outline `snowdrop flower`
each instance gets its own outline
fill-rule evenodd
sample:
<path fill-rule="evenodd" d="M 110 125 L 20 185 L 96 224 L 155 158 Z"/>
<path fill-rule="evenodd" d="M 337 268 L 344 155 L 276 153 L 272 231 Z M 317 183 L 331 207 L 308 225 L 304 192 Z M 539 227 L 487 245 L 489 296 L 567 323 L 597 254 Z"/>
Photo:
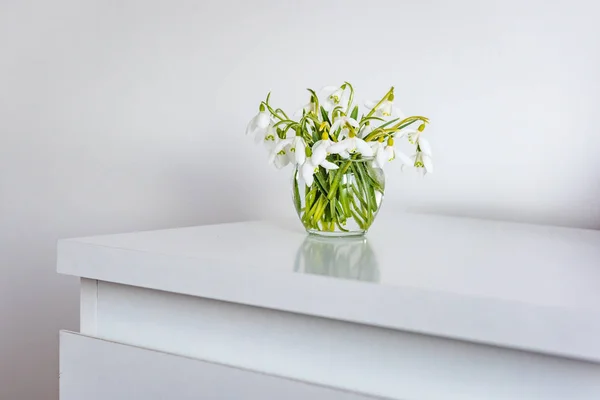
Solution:
<path fill-rule="evenodd" d="M 425 128 L 425 124 L 421 124 L 415 133 L 415 131 L 408 134 L 408 139 L 411 144 L 416 144 L 417 148 L 417 152 L 413 157 L 415 167 L 420 169 L 423 174 L 429 173 L 433 173 L 433 166 L 431 158 L 432 155 L 431 150 L 429 143 L 425 138 L 421 137 L 421 134 Z"/>
<path fill-rule="evenodd" d="M 270 163 L 274 163 L 278 155 L 281 155 L 281 151 L 285 149 L 285 153 L 289 156 L 290 162 L 294 162 L 297 165 L 301 165 L 305 162 L 306 158 L 306 145 L 304 140 L 301 136 L 295 135 L 295 136 L 284 139 L 279 140 L 276 145 L 273 149 L 270 156 L 269 161 Z"/>
<path fill-rule="evenodd" d="M 375 155 L 375 160 L 374 158 L 373 164 L 375 167 L 383 169 L 386 159 L 386 153 L 385 149 L 386 147 L 384 143 L 384 138 L 380 137 L 378 141 L 374 142 L 370 142 L 371 147 L 374 155 Z"/>
<path fill-rule="evenodd" d="M 292 162 L 289 152 L 285 149 L 283 149 L 276 155 L 273 163 L 277 169 L 281 169 L 288 165 L 288 164 Z"/>
<path fill-rule="evenodd" d="M 373 156 L 373 151 L 369 144 L 362 139 L 357 137 L 353 131 L 350 130 L 349 137 L 341 141 L 336 143 L 329 148 L 330 153 L 335 154 L 340 154 L 344 158 L 348 158 L 344 155 L 348 155 L 351 153 L 357 152 L 366 157 L 370 157 Z"/>
<path fill-rule="evenodd" d="M 270 151 L 269 159 L 269 163 L 275 165 L 279 169 L 283 168 L 290 163 L 294 162 L 294 153 L 290 151 L 293 140 L 295 136 L 291 136 L 293 132 L 288 131 L 286 139 L 281 139 L 276 133 L 273 140 L 270 139 L 270 135 L 267 134 L 265 137 L 265 141 Z"/>
<path fill-rule="evenodd" d="M 408 165 L 412 165 L 413 161 L 409 157 L 402 153 L 397 151 L 394 146 L 394 140 L 391 136 L 387 141 L 387 145 L 384 145 L 382 137 L 378 142 L 377 141 L 378 145 L 372 146 L 374 150 L 375 156 L 374 164 L 379 168 L 383 169 L 386 162 L 390 162 L 397 158 L 401 160 L 403 164 Z"/>
<path fill-rule="evenodd" d="M 379 141 L 375 141 L 369 142 L 374 154 L 376 154 L 379 149 L 386 146 L 384 144 L 384 139 L 385 138 L 381 137 L 377 140 Z"/>
<path fill-rule="evenodd" d="M 294 114 L 294 116 L 299 117 L 303 115 L 303 113 L 308 113 L 312 112 L 316 114 L 317 113 L 316 104 L 312 95 L 311 96 L 310 101 Z"/>
<path fill-rule="evenodd" d="M 319 164 L 327 157 L 330 153 L 329 149 L 335 142 L 329 139 L 329 136 L 327 132 L 323 132 L 322 139 L 318 141 L 313 145 L 312 152 L 312 159 L 314 163 Z"/>
<path fill-rule="evenodd" d="M 289 163 L 293 162 L 293 159 L 290 152 L 289 151 L 289 145 L 283 148 L 276 153 L 273 154 L 273 158 L 272 160 L 273 166 L 274 164 L 276 168 L 281 169 L 288 165 Z"/>
<path fill-rule="evenodd" d="M 375 111 L 374 115 L 385 120 L 386 122 L 397 118 L 401 120 L 406 118 L 400 109 L 396 107 L 394 107 L 393 103 L 394 97 L 393 93 L 390 93 L 387 99 L 380 104 Z M 368 101 L 364 104 L 367 108 L 372 109 L 377 105 L 378 101 Z"/>
<path fill-rule="evenodd" d="M 340 116 L 335 119 L 330 131 L 333 133 L 337 131 L 340 127 L 342 128 L 338 138 L 341 139 L 348 136 L 349 126 L 357 129 L 359 127 L 359 123 L 354 119 L 350 117 L 344 116 Z"/>
<path fill-rule="evenodd" d="M 272 150 L 276 144 L 276 140 L 278 139 L 278 135 L 277 130 L 272 122 L 271 122 L 265 131 L 263 136 L 255 135 L 255 142 L 258 143 L 262 141 L 268 151 Z"/>
<path fill-rule="evenodd" d="M 294 154 L 294 161 L 297 165 L 301 165 L 305 163 L 306 157 L 306 144 L 303 138 L 297 135 L 293 138 L 292 143 L 290 147 L 290 151 Z"/>
<path fill-rule="evenodd" d="M 318 170 L 319 166 L 321 166 L 327 170 L 334 170 L 340 168 L 335 164 L 324 159 L 322 160 L 315 159 L 314 154 L 311 156 L 306 158 L 305 162 L 300 168 L 300 174 L 306 185 L 308 187 L 312 186 L 314 179 L 314 175 Z"/>
<path fill-rule="evenodd" d="M 377 167 L 383 169 L 386 162 L 392 161 L 395 157 L 395 150 L 393 146 L 394 142 L 392 138 L 388 139 L 387 145 L 384 144 L 384 139 L 381 137 L 377 143 L 371 146 L 375 155 L 374 164 Z"/>
<path fill-rule="evenodd" d="M 363 139 L 370 133 L 374 130 L 374 128 L 370 123 L 368 120 L 363 127 L 359 132 L 358 136 Z M 376 143 L 378 142 L 373 142 Z"/>
<path fill-rule="evenodd" d="M 247 126 L 246 130 L 246 134 L 249 135 L 259 136 L 260 139 L 264 134 L 271 122 L 269 114 L 266 110 L 264 104 L 260 104 L 259 113 L 251 119 Z"/>
<path fill-rule="evenodd" d="M 412 131 L 408 132 L 408 142 L 414 145 L 417 145 L 420 150 L 421 151 L 431 157 L 431 148 L 429 142 L 424 138 L 420 136 L 425 128 L 425 124 L 421 124 L 416 131 Z"/>
<path fill-rule="evenodd" d="M 420 172 L 424 175 L 427 173 L 433 173 L 433 166 L 431 156 L 421 151 L 417 151 L 417 152 L 413 157 L 414 163 L 414 167 L 419 169 Z"/>
<path fill-rule="evenodd" d="M 377 109 L 374 114 L 375 116 L 386 119 L 386 117 L 399 118 L 404 119 L 405 117 L 399 108 L 393 106 L 393 101 L 385 100 Z M 370 109 L 374 108 L 378 102 L 373 101 L 369 101 L 365 103 L 366 107 Z"/>
<path fill-rule="evenodd" d="M 319 98 L 321 99 L 321 104 L 326 111 L 330 111 L 337 106 L 342 106 L 346 100 L 345 88 L 332 86 L 327 86 L 321 89 Z"/>

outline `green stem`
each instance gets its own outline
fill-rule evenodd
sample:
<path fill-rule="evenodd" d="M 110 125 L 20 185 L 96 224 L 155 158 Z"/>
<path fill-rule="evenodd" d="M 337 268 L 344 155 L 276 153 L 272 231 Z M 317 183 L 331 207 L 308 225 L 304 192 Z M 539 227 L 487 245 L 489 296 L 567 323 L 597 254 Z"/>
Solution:
<path fill-rule="evenodd" d="M 289 118 L 285 112 L 280 108 L 278 108 L 274 111 L 277 113 L 281 113 L 285 118 L 289 120 Z"/>
<path fill-rule="evenodd" d="M 350 112 L 350 110 L 354 96 L 354 91 L 353 86 L 347 81 L 343 83 L 348 86 L 350 89 L 350 94 L 349 99 L 347 105 L 346 114 L 347 116 Z"/>
<path fill-rule="evenodd" d="M 276 112 L 269 104 L 263 101 L 261 104 L 265 105 L 271 114 L 275 117 L 281 120 L 284 120 L 284 118 L 278 114 Z"/>
<path fill-rule="evenodd" d="M 318 114 L 319 109 L 320 111 L 320 105 L 318 97 L 316 93 L 313 89 L 308 88 L 307 90 L 311 93 L 314 98 L 315 102 L 315 114 L 319 115 Z"/>
<path fill-rule="evenodd" d="M 328 197 L 330 199 L 335 195 L 338 186 L 342 176 L 344 175 L 350 166 L 352 161 L 347 161 L 342 168 L 339 168 L 334 180 L 333 184 L 331 185 L 330 190 Z"/>
<path fill-rule="evenodd" d="M 373 108 L 367 115 L 366 117 L 370 117 L 375 113 L 377 109 L 383 102 L 387 100 L 389 95 L 393 92 L 394 88 L 395 87 L 391 87 L 390 89 Z"/>
<path fill-rule="evenodd" d="M 406 118 L 390 128 L 385 129 L 381 129 L 382 127 L 377 128 L 367 135 L 364 140 L 367 141 L 372 141 L 376 140 L 380 137 L 385 136 L 389 134 L 394 134 L 398 131 L 414 123 L 414 122 L 421 121 L 428 124 L 428 119 L 424 117 L 416 116 Z"/>

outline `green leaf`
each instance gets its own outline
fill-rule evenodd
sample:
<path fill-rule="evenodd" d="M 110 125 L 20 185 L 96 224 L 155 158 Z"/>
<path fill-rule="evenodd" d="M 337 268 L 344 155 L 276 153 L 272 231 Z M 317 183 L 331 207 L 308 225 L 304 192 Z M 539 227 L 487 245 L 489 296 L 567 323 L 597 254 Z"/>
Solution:
<path fill-rule="evenodd" d="M 369 183 L 367 178 L 368 174 L 366 170 L 368 164 L 364 163 L 359 164 L 361 165 L 357 165 L 356 170 L 358 173 L 358 178 L 360 182 L 361 192 L 365 195 L 367 204 L 368 204 L 367 209 L 370 211 L 374 212 L 377 210 L 377 206 L 375 197 L 373 189 L 373 186 Z"/>
<path fill-rule="evenodd" d="M 346 222 L 347 217 L 344 209 L 343 206 L 341 198 L 337 200 L 336 207 L 336 222 L 340 222 L 338 223 L 345 226 Z M 350 214 L 350 211 L 348 211 L 348 214 Z"/>
<path fill-rule="evenodd" d="M 295 206 L 298 213 L 302 212 L 301 211 L 301 203 L 299 190 L 298 186 L 298 182 L 296 174 L 294 175 L 293 184 L 293 194 Z"/>
<path fill-rule="evenodd" d="M 367 209 L 370 207 L 369 206 L 363 197 L 364 197 L 362 191 L 358 190 L 356 186 L 352 185 L 352 190 L 354 193 L 355 198 L 359 200 L 360 203 L 363 208 Z"/>
<path fill-rule="evenodd" d="M 334 196 L 340 181 L 342 177 L 346 172 L 350 166 L 351 162 L 352 161 L 347 161 L 343 166 L 337 170 L 336 171 L 335 177 L 330 187 L 330 192 L 328 198 L 330 198 Z"/>
<path fill-rule="evenodd" d="M 357 207 L 357 206 L 353 198 L 351 204 L 354 208 L 354 210 L 351 210 L 352 215 L 354 219 L 357 223 L 361 229 L 365 229 L 366 221 L 365 223 L 366 218 L 361 212 L 359 207 Z"/>
<path fill-rule="evenodd" d="M 303 218 L 307 223 L 310 217 L 312 211 L 313 213 L 314 211 L 314 207 L 313 207 L 315 202 L 317 193 L 317 189 L 316 187 L 312 187 L 308 192 L 305 197 L 305 212 L 303 216 Z"/>
<path fill-rule="evenodd" d="M 326 197 L 322 196 L 321 198 L 320 196 L 318 203 L 317 202 L 318 207 L 316 211 L 313 216 L 313 221 L 315 225 L 316 225 L 323 215 L 329 202 L 329 201 Z"/>
<path fill-rule="evenodd" d="M 360 121 L 361 124 L 363 124 L 363 123 L 371 120 L 386 121 L 383 118 L 372 116 L 368 117 L 362 117 Z"/>
<path fill-rule="evenodd" d="M 318 129 L 314 129 L 312 133 L 312 138 L 313 142 L 312 144 L 316 143 L 317 141 L 321 140 L 321 138 L 319 134 Z"/>
<path fill-rule="evenodd" d="M 328 115 L 325 109 L 321 106 L 320 109 L 323 120 L 325 122 L 329 123 L 331 126 L 331 123 L 329 119 Z"/>
<path fill-rule="evenodd" d="M 377 129 L 382 129 L 398 121 L 399 119 L 400 118 L 396 118 L 396 119 L 389 121 L 387 123 L 380 125 L 382 126 L 377 127 Z"/>
<path fill-rule="evenodd" d="M 337 220 L 336 215 L 336 211 L 337 199 L 334 197 L 329 203 L 329 213 L 332 221 L 336 221 Z"/>
<path fill-rule="evenodd" d="M 420 121 L 418 120 L 414 120 L 412 121 L 411 121 L 402 125 L 401 125 L 396 129 L 399 130 L 400 130 L 413 124 L 414 123 Z"/>
<path fill-rule="evenodd" d="M 356 120 L 358 116 L 358 110 L 359 112 L 358 105 L 355 105 L 355 106 L 352 111 L 350 116 L 351 118 Z"/>
<path fill-rule="evenodd" d="M 323 172 L 321 170 L 322 167 L 319 167 L 319 171 L 315 172 L 316 181 L 318 185 L 319 190 L 320 189 L 324 196 L 328 196 L 328 186 L 326 178 L 323 176 Z"/>
<path fill-rule="evenodd" d="M 342 185 L 339 189 L 340 197 L 340 201 L 342 204 L 343 211 L 346 218 L 352 217 L 351 216 L 349 202 L 348 198 L 349 194 L 349 189 L 347 185 Z"/>
<path fill-rule="evenodd" d="M 310 92 L 313 97 L 314 95 L 315 102 L 318 98 L 318 97 L 316 93 L 313 89 L 307 88 L 307 92 L 308 91 Z"/>

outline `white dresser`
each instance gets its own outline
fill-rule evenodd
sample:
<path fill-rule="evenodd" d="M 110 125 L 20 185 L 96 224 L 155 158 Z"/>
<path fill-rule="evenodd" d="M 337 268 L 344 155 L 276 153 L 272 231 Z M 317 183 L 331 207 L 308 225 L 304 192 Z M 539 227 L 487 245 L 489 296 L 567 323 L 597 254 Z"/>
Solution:
<path fill-rule="evenodd" d="M 306 236 L 298 222 L 248 222 L 63 240 L 58 243 L 58 272 L 81 277 L 81 332 L 60 332 L 60 400 L 201 399 L 299 399 L 508 400 L 600 400 L 600 232 L 552 227 L 426 215 L 398 214 L 380 218 L 366 238 L 326 239 Z"/>

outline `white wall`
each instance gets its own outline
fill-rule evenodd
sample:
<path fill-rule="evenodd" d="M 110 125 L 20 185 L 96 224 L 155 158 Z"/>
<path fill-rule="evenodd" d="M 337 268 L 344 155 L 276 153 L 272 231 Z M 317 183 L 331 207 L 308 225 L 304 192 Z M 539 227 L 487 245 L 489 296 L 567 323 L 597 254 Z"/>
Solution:
<path fill-rule="evenodd" d="M 600 6 L 594 0 L 546 1 L 409 0 L 346 1 L 17 1 L 3 0 L 0 5 L 0 399 L 49 399 L 57 397 L 57 329 L 78 327 L 77 281 L 54 274 L 56 238 L 264 217 L 270 210 L 277 215 L 292 215 L 288 171 L 279 173 L 267 166 L 264 153 L 243 136 L 246 123 L 269 88 L 273 90 L 273 101 L 290 110 L 306 101 L 305 88 L 352 81 L 364 100 L 383 94 L 392 83 L 405 112 L 424 114 L 431 118 L 430 140 L 434 146 L 436 173 L 422 180 L 389 167 L 387 200 L 380 218 L 395 207 L 584 227 L 600 228 L 600 134 L 596 117 L 600 106 L 600 28 L 597 22 Z"/>

